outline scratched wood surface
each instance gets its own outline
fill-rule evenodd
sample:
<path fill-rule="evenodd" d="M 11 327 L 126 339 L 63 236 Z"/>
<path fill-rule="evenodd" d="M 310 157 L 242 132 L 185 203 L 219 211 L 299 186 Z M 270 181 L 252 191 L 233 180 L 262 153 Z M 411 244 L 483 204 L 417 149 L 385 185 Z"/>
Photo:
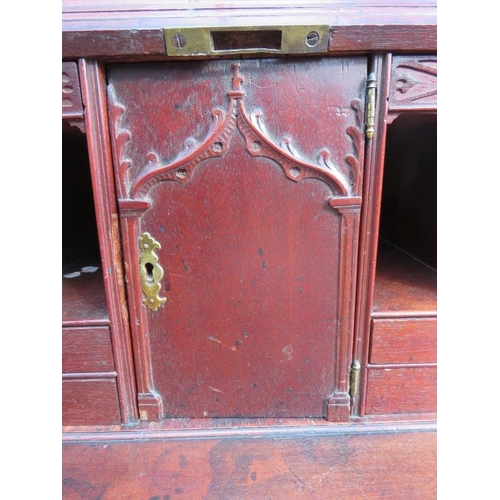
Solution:
<path fill-rule="evenodd" d="M 341 0 L 337 1 L 324 0 L 309 2 L 298 0 L 280 0 L 252 2 L 248 0 L 240 0 L 236 2 L 193 1 L 185 0 L 169 4 L 160 0 L 146 2 L 137 0 L 128 1 L 120 0 L 101 1 L 89 0 L 63 0 L 62 5 L 62 25 L 63 57 L 127 56 L 132 55 L 143 57 L 165 55 L 163 28 L 177 26 L 214 26 L 316 24 L 327 24 L 331 26 L 329 52 L 402 51 L 435 51 L 437 47 L 436 0 L 402 1 Z"/>
<path fill-rule="evenodd" d="M 164 417 L 303 417 L 326 416 L 327 399 L 335 390 L 342 392 L 346 409 L 350 401 L 347 394 L 351 311 L 357 235 L 355 225 L 329 204 L 357 202 L 359 209 L 363 143 L 361 137 L 363 85 L 366 74 L 365 57 L 310 60 L 224 61 L 133 65 L 112 67 L 109 72 L 110 114 L 115 123 L 114 138 L 115 167 L 128 263 L 129 302 L 133 307 L 133 336 L 141 356 L 136 362 L 146 382 L 139 391 L 161 396 Z M 164 271 L 160 295 L 168 300 L 154 312 L 145 307 L 138 277 L 138 236 L 147 231 L 162 246 L 155 252 Z M 150 206 L 143 214 L 125 213 L 126 202 Z"/>
<path fill-rule="evenodd" d="M 275 500 L 303 498 L 314 500 L 370 500 L 381 499 L 430 500 L 436 498 L 436 434 L 432 432 L 414 432 L 408 433 L 284 438 L 280 439 L 244 438 L 167 441 L 70 443 L 63 446 L 62 492 L 64 500 L 172 500 L 177 499 L 202 500 Z"/>

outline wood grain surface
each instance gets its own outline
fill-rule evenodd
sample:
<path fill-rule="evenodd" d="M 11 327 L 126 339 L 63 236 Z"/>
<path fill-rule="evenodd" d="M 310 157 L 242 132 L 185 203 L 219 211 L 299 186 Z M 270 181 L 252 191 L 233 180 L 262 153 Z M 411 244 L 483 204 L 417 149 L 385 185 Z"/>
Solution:
<path fill-rule="evenodd" d="M 408 500 L 430 500 L 436 498 L 436 434 L 432 432 L 413 432 L 409 433 L 353 435 L 283 438 L 176 440 L 155 441 L 74 443 L 63 445 L 63 499 L 68 500 L 172 500 L 177 499 L 202 500 L 280 500 L 284 499 L 339 500 L 373 500 L 377 499 Z"/>
<path fill-rule="evenodd" d="M 104 56 L 109 57 L 138 56 L 144 57 L 166 55 L 163 28 L 182 26 L 273 26 L 296 24 L 305 25 L 326 24 L 330 26 L 331 34 L 329 46 L 331 53 L 378 50 L 423 52 L 437 50 L 437 10 L 436 1 L 378 1 L 360 0 L 342 1 L 316 0 L 312 2 L 281 0 L 252 2 L 248 0 L 241 0 L 237 2 L 193 1 L 185 0 L 167 4 L 162 1 L 131 1 L 115 0 L 102 2 L 78 0 L 63 0 L 62 5 L 62 25 L 63 57 L 67 58 Z"/>
<path fill-rule="evenodd" d="M 428 413 L 437 411 L 437 366 L 407 366 L 403 365 L 397 366 L 385 366 L 369 367 L 368 372 L 366 403 L 366 414 L 417 413 Z"/>
<path fill-rule="evenodd" d="M 410 316 L 421 314 L 428 316 L 437 313 L 437 272 L 404 252 L 382 240 L 379 245 L 376 274 L 372 316 L 392 317 L 405 315 Z"/>
<path fill-rule="evenodd" d="M 120 413 L 116 381 L 116 373 L 113 378 L 75 379 L 63 379 L 62 384 L 62 425 L 108 425 L 120 423 Z"/>
<path fill-rule="evenodd" d="M 147 388 L 139 384 L 139 391 L 163 398 L 163 417 L 327 417 L 333 420 L 349 419 L 348 375 L 350 362 L 359 209 L 362 162 L 363 83 L 367 72 L 365 57 L 315 60 L 287 59 L 120 65 L 110 67 L 108 92 L 113 129 L 116 180 L 118 185 L 126 257 L 133 332 L 138 358 L 136 365 L 143 373 Z M 138 237 L 147 231 L 158 243 L 157 258 L 164 271 L 160 293 L 167 301 L 155 311 L 145 307 L 138 275 Z M 126 212 L 130 203 L 144 202 L 144 214 Z M 343 406 L 342 416 L 329 406 Z"/>
<path fill-rule="evenodd" d="M 99 270 L 93 273 L 83 273 L 73 278 L 62 278 L 62 320 L 63 326 L 88 326 L 105 325 L 109 324 L 109 316 L 107 307 L 102 272 L 103 271 Z M 81 266 L 72 267 L 77 271 Z"/>
<path fill-rule="evenodd" d="M 114 370 L 114 366 L 109 327 L 99 326 L 95 327 L 66 327 L 62 329 L 62 365 L 63 373 L 94 372 L 105 372 Z"/>
<path fill-rule="evenodd" d="M 370 363 L 374 364 L 407 363 L 435 363 L 437 359 L 437 317 L 421 318 L 396 318 L 373 318 L 372 323 L 370 354 Z"/>

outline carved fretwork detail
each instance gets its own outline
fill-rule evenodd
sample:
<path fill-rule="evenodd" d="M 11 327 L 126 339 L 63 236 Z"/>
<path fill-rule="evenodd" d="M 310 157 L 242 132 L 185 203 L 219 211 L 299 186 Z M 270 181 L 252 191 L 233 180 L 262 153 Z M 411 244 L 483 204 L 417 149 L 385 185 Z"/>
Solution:
<path fill-rule="evenodd" d="M 136 180 L 131 190 L 131 197 L 144 196 L 155 183 L 165 180 L 174 180 L 178 182 L 185 182 L 191 179 L 194 168 L 202 161 L 208 158 L 223 156 L 229 147 L 229 141 L 236 124 L 236 115 L 234 109 L 234 102 L 231 101 L 229 111 L 225 116 L 223 111 L 217 108 L 212 111 L 213 121 L 206 138 L 201 144 L 197 145 L 194 138 L 188 138 L 184 144 L 184 150 L 170 163 L 162 166 L 159 157 L 155 152 L 150 152 L 147 157 L 147 166 L 145 170 Z"/>
<path fill-rule="evenodd" d="M 226 113 L 218 107 L 212 111 L 212 123 L 205 139 L 199 144 L 192 136 L 185 141 L 183 151 L 172 161 L 167 164 L 163 164 L 158 153 L 151 151 L 146 158 L 147 162 L 143 171 L 128 189 L 130 199 L 145 197 L 153 185 L 161 181 L 170 180 L 182 183 L 190 180 L 197 165 L 205 159 L 224 156 L 229 147 L 230 140 L 236 126 L 244 137 L 248 153 L 255 157 L 262 156 L 276 161 L 282 168 L 287 177 L 296 182 L 309 177 L 315 177 L 327 183 L 337 196 L 345 197 L 358 194 L 360 182 L 361 170 L 359 159 L 362 152 L 362 136 L 360 130 L 355 126 L 348 127 L 346 132 L 353 141 L 355 155 L 348 155 L 345 159 L 351 170 L 352 182 L 331 162 L 329 149 L 323 148 L 318 155 L 316 164 L 302 158 L 293 145 L 291 137 L 283 137 L 277 145 L 271 138 L 264 125 L 263 112 L 257 109 L 250 113 L 246 111 L 243 102 L 245 94 L 242 88 L 245 79 L 240 73 L 240 63 L 233 63 L 232 90 L 228 91 L 229 105 Z M 130 164 L 128 158 L 123 157 L 123 146 L 130 137 L 128 130 L 119 128 L 119 118 L 124 110 L 122 106 L 114 102 L 112 106 L 114 110 L 115 137 L 120 140 L 116 148 L 120 155 L 120 180 L 123 186 L 127 186 L 125 174 Z M 361 120 L 362 106 L 358 99 L 350 104 L 356 112 L 357 126 Z"/>
<path fill-rule="evenodd" d="M 115 163 L 118 167 L 118 170 L 120 197 L 126 197 L 126 191 L 128 187 L 128 171 L 132 163 L 130 158 L 126 156 L 125 151 L 127 142 L 131 140 L 131 132 L 127 129 L 121 126 L 122 117 L 126 110 L 124 106 L 116 101 L 116 98 L 112 88 L 109 93 L 109 104 L 110 102 L 109 116 L 111 128 L 114 139 L 114 159 Z"/>
<path fill-rule="evenodd" d="M 437 57 L 433 56 L 395 56 L 393 60 L 393 66 L 391 78 L 389 106 L 394 106 L 409 105 L 435 105 L 437 98 Z"/>
<path fill-rule="evenodd" d="M 363 135 L 359 127 L 361 126 L 362 105 L 361 100 L 357 99 L 351 102 L 351 106 L 356 112 L 356 122 L 357 126 L 349 126 L 346 131 L 346 132 L 352 140 L 354 149 L 354 154 L 348 155 L 344 158 L 350 167 L 353 178 L 352 181 L 352 186 L 353 194 L 358 195 L 361 193 L 362 164 L 359 158 L 363 158 Z"/>
<path fill-rule="evenodd" d="M 76 63 L 72 62 L 62 62 L 62 118 L 68 120 L 78 119 L 83 120 L 83 104 L 82 100 L 78 69 Z"/>
<path fill-rule="evenodd" d="M 321 150 L 318 156 L 318 165 L 313 164 L 302 159 L 293 147 L 291 138 L 285 136 L 280 142 L 280 147 L 273 143 L 269 138 L 263 123 L 262 113 L 259 109 L 249 114 L 245 110 L 241 100 L 238 105 L 240 112 L 238 119 L 238 127 L 245 139 L 248 152 L 254 157 L 263 156 L 274 160 L 281 165 L 287 177 L 296 182 L 308 177 L 314 177 L 319 178 L 335 186 L 337 191 L 343 196 L 349 196 L 348 184 L 342 173 L 330 162 L 330 152 L 326 149 Z"/>
<path fill-rule="evenodd" d="M 351 101 L 351 108 L 355 111 L 356 125 L 359 128 L 361 128 L 363 121 L 363 104 L 361 100 L 359 99 L 355 99 Z"/>

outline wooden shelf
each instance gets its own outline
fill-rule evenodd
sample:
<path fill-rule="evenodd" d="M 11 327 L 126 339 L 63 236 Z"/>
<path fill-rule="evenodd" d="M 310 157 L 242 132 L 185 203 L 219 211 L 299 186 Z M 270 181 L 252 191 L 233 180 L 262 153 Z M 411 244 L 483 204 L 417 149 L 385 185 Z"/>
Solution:
<path fill-rule="evenodd" d="M 381 239 L 379 246 L 372 317 L 379 317 L 393 315 L 402 316 L 435 315 L 437 310 L 437 271 L 431 268 L 386 241 Z"/>
<path fill-rule="evenodd" d="M 82 273 L 78 276 L 73 278 L 62 278 L 62 322 L 63 326 L 82 326 L 107 325 L 110 323 L 106 300 L 102 273 L 100 269 L 93 273 Z M 72 266 L 64 270 L 63 275 L 77 271 L 82 267 Z"/>

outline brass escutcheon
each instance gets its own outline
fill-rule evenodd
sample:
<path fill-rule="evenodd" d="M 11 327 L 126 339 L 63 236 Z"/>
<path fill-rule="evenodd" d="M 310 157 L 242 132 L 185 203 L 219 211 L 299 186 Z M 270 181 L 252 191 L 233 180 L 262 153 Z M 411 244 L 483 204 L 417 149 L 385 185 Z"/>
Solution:
<path fill-rule="evenodd" d="M 139 238 L 139 247 L 142 252 L 139 257 L 139 269 L 142 291 L 144 295 L 143 304 L 151 310 L 155 311 L 167 301 L 166 297 L 160 297 L 159 294 L 161 287 L 160 281 L 164 273 L 162 268 L 158 262 L 158 257 L 153 250 L 157 249 L 161 249 L 161 245 L 148 232 L 144 232 Z"/>

